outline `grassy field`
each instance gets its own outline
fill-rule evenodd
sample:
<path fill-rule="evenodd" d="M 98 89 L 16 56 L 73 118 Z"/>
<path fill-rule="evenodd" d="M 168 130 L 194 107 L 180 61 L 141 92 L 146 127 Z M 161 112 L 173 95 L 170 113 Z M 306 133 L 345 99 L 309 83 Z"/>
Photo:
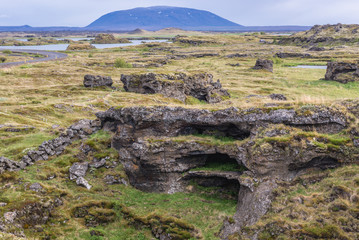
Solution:
<path fill-rule="evenodd" d="M 110 49 L 66 52 L 69 56 L 66 60 L 33 64 L 0 69 L 0 155 L 16 160 L 46 140 L 54 138 L 66 128 L 77 120 L 86 118 L 95 119 L 96 112 L 105 110 L 112 106 L 143 106 L 166 105 L 193 108 L 220 109 L 234 106 L 239 108 L 262 107 L 270 103 L 282 105 L 299 105 L 322 104 L 329 105 L 344 99 L 358 98 L 359 82 L 343 84 L 323 80 L 325 73 L 324 69 L 302 69 L 290 67 L 298 65 L 326 65 L 327 61 L 340 60 L 356 60 L 359 56 L 359 47 L 336 48 L 322 52 L 309 52 L 312 58 L 293 58 L 281 59 L 272 57 L 278 52 L 307 52 L 305 48 L 260 43 L 261 35 L 214 34 L 203 36 L 191 36 L 192 40 L 207 40 L 213 43 L 196 46 L 178 43 L 145 44 L 136 46 Z M 58 239 L 151 239 L 151 229 L 145 224 L 138 229 L 133 226 L 133 219 L 155 219 L 160 216 L 158 222 L 166 219 L 172 223 L 171 232 L 181 220 L 198 231 L 191 238 L 215 239 L 225 217 L 231 217 L 235 212 L 236 200 L 218 198 L 209 191 L 200 190 L 188 193 L 164 194 L 143 193 L 129 186 L 117 185 L 109 186 L 98 180 L 109 174 L 124 174 L 121 165 L 114 169 L 99 169 L 90 171 L 89 182 L 95 187 L 90 191 L 85 190 L 68 179 L 68 169 L 74 161 L 81 142 L 77 142 L 67 148 L 66 154 L 45 162 L 40 162 L 24 171 L 0 176 L 3 186 L 0 195 L 1 201 L 9 204 L 0 210 L 0 215 L 27 202 L 62 195 L 65 203 L 56 210 L 54 219 L 39 232 L 33 228 L 25 229 L 26 236 L 37 238 L 49 236 Z M 211 105 L 198 101 L 188 101 L 187 104 L 159 95 L 143 95 L 125 92 L 120 81 L 121 74 L 142 73 L 150 72 L 159 73 L 185 72 L 190 74 L 202 71 L 213 74 L 231 94 L 231 98 L 221 103 Z M 274 210 L 256 227 L 265 225 L 282 215 L 274 216 L 277 207 L 289 212 L 294 206 L 283 204 L 292 198 L 300 196 L 308 201 L 316 201 L 315 192 L 323 190 L 326 195 L 332 180 L 339 176 L 341 171 L 350 171 L 357 168 L 350 166 L 330 173 L 330 178 L 320 186 L 315 185 L 308 190 L 302 191 L 299 184 L 283 191 L 284 196 L 276 201 Z M 90 89 L 83 86 L 83 78 L 85 74 L 103 75 L 111 76 L 117 89 L 101 88 Z M 75 218 L 73 211 L 76 206 L 90 208 L 96 212 L 92 215 L 102 219 L 100 226 L 86 227 L 86 218 Z M 251 70 L 257 58 L 268 58 L 274 60 L 274 72 Z M 246 97 L 250 95 L 268 95 L 274 93 L 284 94 L 289 100 L 284 102 L 277 102 L 268 98 Z M 46 193 L 41 194 L 29 192 L 22 182 L 30 183 L 39 182 L 44 188 Z M 129 64 L 151 64 L 165 61 L 168 63 L 158 67 L 133 67 L 115 64 L 120 59 Z M 111 135 L 101 132 L 93 137 L 100 145 L 109 140 Z M 219 56 L 198 58 L 190 56 L 199 53 L 215 53 Z M 105 152 L 114 160 L 117 156 L 115 152 L 103 146 Z M 225 56 L 236 53 L 248 55 L 245 57 L 229 58 Z M 303 218 L 292 226 L 293 231 L 295 224 L 308 225 L 309 221 Z M 313 206 L 304 205 L 302 211 L 311 212 Z M 339 186 L 352 187 L 352 183 L 340 182 Z M 261 239 L 277 239 L 270 235 L 263 234 Z M 177 55 L 188 57 L 176 60 L 168 58 Z M 99 232 L 99 236 L 91 236 L 91 230 Z M 220 144 L 227 139 L 216 139 L 216 143 Z M 47 180 L 50 175 L 56 173 L 56 178 Z M 111 202 L 111 208 L 102 207 Z M 333 225 L 334 218 L 327 223 Z M 347 209 L 355 209 L 351 204 Z"/>

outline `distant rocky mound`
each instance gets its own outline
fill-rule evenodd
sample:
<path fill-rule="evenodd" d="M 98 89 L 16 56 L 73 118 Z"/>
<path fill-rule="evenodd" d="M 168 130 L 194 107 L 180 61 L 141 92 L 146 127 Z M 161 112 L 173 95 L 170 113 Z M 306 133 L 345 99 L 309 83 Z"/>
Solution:
<path fill-rule="evenodd" d="M 264 59 L 257 59 L 255 66 L 252 68 L 255 70 L 266 70 L 270 72 L 273 72 L 273 62 L 272 60 Z"/>
<path fill-rule="evenodd" d="M 70 44 L 67 48 L 66 50 L 71 51 L 76 50 L 74 51 L 79 50 L 88 50 L 95 49 L 97 48 L 89 43 L 82 43 L 80 44 Z"/>
<path fill-rule="evenodd" d="M 96 35 L 95 39 L 90 43 L 95 44 L 108 44 L 125 43 L 130 43 L 130 41 L 128 39 L 124 38 L 115 38 L 114 35 L 110 34 L 102 34 L 104 33 Z"/>
<path fill-rule="evenodd" d="M 87 29 L 96 30 L 130 30 L 138 28 L 148 30 L 157 30 L 172 27 L 188 30 L 204 30 L 220 28 L 238 28 L 240 25 L 220 17 L 210 12 L 206 11 L 187 8 L 160 6 L 155 7 L 138 8 L 113 12 L 104 15 L 86 27 Z"/>
<path fill-rule="evenodd" d="M 317 25 L 313 26 L 310 30 L 304 32 L 300 32 L 290 36 L 291 37 L 284 38 L 279 41 L 279 44 L 302 45 L 306 45 L 310 46 L 315 45 L 338 45 L 353 44 L 359 42 L 359 24 L 337 24 L 335 25 Z"/>
<path fill-rule="evenodd" d="M 358 63 L 338 62 L 329 62 L 327 65 L 327 71 L 325 77 L 326 80 L 330 80 L 337 81 L 341 83 L 346 83 L 355 81 L 359 81 L 359 65 Z"/>
<path fill-rule="evenodd" d="M 111 77 L 107 76 L 98 76 L 90 75 L 86 75 L 85 74 L 83 83 L 85 87 L 97 87 L 104 86 L 111 87 L 113 83 L 113 81 Z"/>
<path fill-rule="evenodd" d="M 151 32 L 138 28 L 132 31 L 128 32 L 128 34 L 135 34 L 133 35 L 137 34 L 142 35 L 143 34 L 147 34 Z"/>
<path fill-rule="evenodd" d="M 126 91 L 144 94 L 154 94 L 159 93 L 165 95 L 163 96 L 174 98 L 179 100 L 185 102 L 187 97 L 189 96 L 211 103 L 217 103 L 230 97 L 230 94 L 224 89 L 219 81 L 215 82 L 213 80 L 213 75 L 204 73 L 189 76 L 185 74 L 181 73 L 171 75 L 165 74 L 160 74 L 149 73 L 143 74 L 122 75 L 121 80 L 123 83 Z"/>

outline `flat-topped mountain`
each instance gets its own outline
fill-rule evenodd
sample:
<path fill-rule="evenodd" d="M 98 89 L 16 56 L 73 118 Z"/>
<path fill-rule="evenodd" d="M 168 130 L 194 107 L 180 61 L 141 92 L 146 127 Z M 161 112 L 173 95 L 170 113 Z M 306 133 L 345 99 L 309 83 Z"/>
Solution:
<path fill-rule="evenodd" d="M 210 12 L 201 10 L 177 7 L 157 6 L 158 7 L 138 8 L 112 12 L 102 16 L 98 19 L 86 27 L 90 29 L 105 30 L 130 30 L 138 28 L 149 30 L 156 30 L 171 27 L 181 28 L 187 30 L 203 30 L 219 28 L 223 28 L 240 27 L 240 25 L 218 16 Z"/>

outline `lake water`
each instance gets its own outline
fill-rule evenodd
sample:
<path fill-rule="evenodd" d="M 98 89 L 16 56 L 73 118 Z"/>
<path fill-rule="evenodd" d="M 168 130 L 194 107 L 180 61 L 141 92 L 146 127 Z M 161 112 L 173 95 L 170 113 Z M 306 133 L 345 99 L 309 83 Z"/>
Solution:
<path fill-rule="evenodd" d="M 0 46 L 0 50 L 3 49 L 10 49 L 15 50 L 19 49 L 32 50 L 36 50 L 57 51 L 65 51 L 67 48 L 69 44 L 51 44 L 47 45 L 27 46 Z M 139 45 L 143 43 L 151 43 L 156 42 L 160 43 L 163 42 L 167 42 L 171 43 L 167 40 L 132 40 L 131 43 L 108 44 L 91 44 L 94 46 L 98 49 L 102 49 L 120 47 L 132 46 Z"/>
<path fill-rule="evenodd" d="M 76 41 L 89 41 L 94 39 L 95 38 L 91 38 L 83 37 L 84 38 L 78 37 L 77 38 L 76 37 L 72 38 L 57 38 L 55 39 L 61 41 L 66 39 Z"/>
<path fill-rule="evenodd" d="M 297 65 L 299 66 L 295 66 L 291 68 L 298 68 L 313 69 L 327 69 L 327 66 L 322 66 L 308 65 Z"/>

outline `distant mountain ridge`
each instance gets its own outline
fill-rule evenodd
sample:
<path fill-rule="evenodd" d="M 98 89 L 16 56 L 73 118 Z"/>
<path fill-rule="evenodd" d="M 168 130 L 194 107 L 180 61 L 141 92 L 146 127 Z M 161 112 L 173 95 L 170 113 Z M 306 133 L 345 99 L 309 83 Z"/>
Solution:
<path fill-rule="evenodd" d="M 137 8 L 112 12 L 104 15 L 99 18 L 86 27 L 87 29 L 98 30 L 130 30 L 138 28 L 146 30 L 157 30 L 170 27 L 179 28 L 186 30 L 203 30 L 223 28 L 237 28 L 242 26 L 238 24 L 223 18 L 210 12 L 196 9 L 176 7 L 156 6 L 157 7 Z"/>
<path fill-rule="evenodd" d="M 158 7 L 137 8 L 112 12 L 104 15 L 85 27 L 67 27 L 63 26 L 51 27 L 32 27 L 28 25 L 20 26 L 0 26 L 0 32 L 54 32 L 58 31 L 89 32 L 127 32 L 139 29 L 154 31 L 167 28 L 178 28 L 183 30 L 202 31 L 235 32 L 252 32 L 256 31 L 273 32 L 286 32 L 291 31 L 295 32 L 308 30 L 311 26 L 252 26 L 246 27 L 233 22 L 207 11 L 188 8 L 160 6 Z"/>

